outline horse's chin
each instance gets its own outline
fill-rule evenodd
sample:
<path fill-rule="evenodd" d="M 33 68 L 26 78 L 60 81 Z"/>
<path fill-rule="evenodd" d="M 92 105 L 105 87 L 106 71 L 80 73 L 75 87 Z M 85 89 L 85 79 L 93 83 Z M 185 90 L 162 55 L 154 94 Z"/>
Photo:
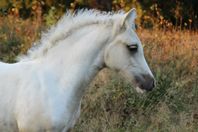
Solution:
<path fill-rule="evenodd" d="M 135 89 L 136 89 L 137 93 L 143 94 L 144 92 L 145 94 L 145 90 L 144 90 L 137 86 Z"/>

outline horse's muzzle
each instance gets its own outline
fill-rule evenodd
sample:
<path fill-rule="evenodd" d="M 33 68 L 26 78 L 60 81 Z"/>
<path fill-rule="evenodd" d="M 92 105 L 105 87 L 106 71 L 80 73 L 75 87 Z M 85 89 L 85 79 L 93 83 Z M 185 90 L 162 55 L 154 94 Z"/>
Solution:
<path fill-rule="evenodd" d="M 139 88 L 140 88 L 147 91 L 151 91 L 155 86 L 155 80 L 151 75 L 147 75 L 141 74 L 143 75 L 135 76 L 135 79 Z"/>

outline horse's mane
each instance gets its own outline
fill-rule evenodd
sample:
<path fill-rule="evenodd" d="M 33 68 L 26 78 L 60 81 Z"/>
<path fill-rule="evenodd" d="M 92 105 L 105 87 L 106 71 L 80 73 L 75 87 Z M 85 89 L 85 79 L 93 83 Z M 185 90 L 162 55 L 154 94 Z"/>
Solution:
<path fill-rule="evenodd" d="M 115 12 L 103 12 L 95 10 L 78 10 L 78 11 L 71 13 L 73 12 L 67 11 L 65 14 L 58 22 L 58 23 L 51 27 L 47 32 L 43 33 L 42 32 L 41 38 L 39 41 L 33 44 L 33 47 L 28 50 L 27 55 L 20 56 L 17 58 L 21 61 L 30 60 L 38 57 L 43 55 L 47 52 L 59 41 L 64 39 L 70 35 L 73 31 L 82 27 L 85 26 L 92 24 L 106 24 L 111 25 L 115 24 L 113 23 L 115 19 L 119 19 L 123 13 L 123 11 Z"/>

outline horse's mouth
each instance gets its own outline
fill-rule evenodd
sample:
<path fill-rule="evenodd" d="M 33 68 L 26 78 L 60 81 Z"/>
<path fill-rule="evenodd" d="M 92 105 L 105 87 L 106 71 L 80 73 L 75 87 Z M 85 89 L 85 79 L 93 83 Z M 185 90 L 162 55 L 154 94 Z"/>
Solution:
<path fill-rule="evenodd" d="M 146 89 L 139 83 L 138 82 L 134 82 L 136 91 L 138 92 L 136 93 L 141 93 L 142 94 L 146 92 L 152 91 L 152 89 Z"/>
<path fill-rule="evenodd" d="M 152 90 L 155 86 L 155 81 L 153 77 L 149 75 L 143 75 L 139 76 L 135 76 L 135 80 L 134 81 L 137 87 L 136 89 L 138 91 L 136 92 L 143 93 L 146 91 L 147 92 L 152 91 Z"/>
<path fill-rule="evenodd" d="M 141 93 L 141 94 L 145 93 L 146 90 L 143 89 L 137 86 L 136 88 L 135 86 L 135 88 L 137 92 L 137 93 Z"/>
<path fill-rule="evenodd" d="M 144 93 L 148 91 L 144 89 L 143 89 L 139 83 L 137 81 L 133 80 L 131 81 L 133 85 L 133 86 L 135 89 L 137 93 L 143 94 Z"/>

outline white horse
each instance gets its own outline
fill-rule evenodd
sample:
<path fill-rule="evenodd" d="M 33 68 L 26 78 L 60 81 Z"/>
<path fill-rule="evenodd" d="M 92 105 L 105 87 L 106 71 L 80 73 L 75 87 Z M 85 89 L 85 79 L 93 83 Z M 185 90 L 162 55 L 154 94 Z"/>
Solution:
<path fill-rule="evenodd" d="M 150 70 L 144 57 L 142 45 L 134 30 L 134 21 L 136 17 L 136 12 L 134 8 L 125 14 L 121 12 L 117 13 L 102 13 L 94 10 L 84 11 L 80 11 L 75 14 L 68 13 L 46 34 L 42 38 L 39 42 L 39 46 L 30 49 L 27 55 L 18 62 L 13 64 L 0 63 L 0 132 L 45 132 L 56 132 L 67 131 L 73 127 L 80 113 L 80 105 L 82 97 L 87 86 L 100 70 L 106 67 L 121 73 L 136 86 L 138 91 L 150 91 L 154 86 L 154 78 Z"/>

